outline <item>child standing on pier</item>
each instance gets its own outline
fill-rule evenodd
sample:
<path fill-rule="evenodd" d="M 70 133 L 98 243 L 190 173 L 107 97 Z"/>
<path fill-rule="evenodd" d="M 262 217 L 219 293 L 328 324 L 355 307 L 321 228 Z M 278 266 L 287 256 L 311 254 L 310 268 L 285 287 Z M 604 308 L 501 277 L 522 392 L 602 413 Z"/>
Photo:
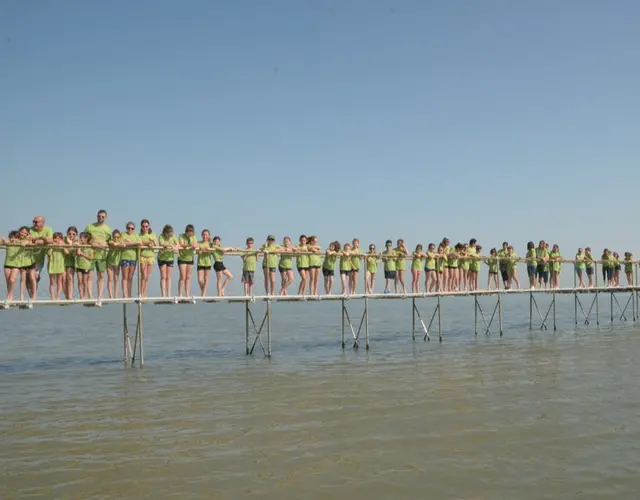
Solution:
<path fill-rule="evenodd" d="M 14 301 L 14 290 L 18 275 L 20 274 L 21 264 L 20 258 L 22 249 L 19 245 L 19 235 L 18 231 L 10 231 L 7 239 L 4 235 L 0 241 L 1 244 L 9 244 L 14 246 L 8 246 L 5 250 L 4 273 L 7 291 L 6 296 L 7 301 Z"/>
<path fill-rule="evenodd" d="M 313 253 L 309 257 L 309 272 L 308 276 L 309 284 L 309 295 L 313 295 L 317 296 L 319 293 L 319 276 L 322 265 L 322 258 L 321 249 L 318 243 L 318 237 L 314 235 L 308 237 L 307 250 Z"/>
<path fill-rule="evenodd" d="M 609 249 L 605 248 L 602 255 L 601 259 L 602 263 L 602 273 L 604 284 L 608 287 L 613 286 L 613 268 L 612 257 L 610 253 Z"/>
<path fill-rule="evenodd" d="M 551 251 L 549 255 L 551 278 L 551 288 L 559 288 L 559 279 L 561 271 L 562 263 L 563 258 L 560 252 L 558 244 L 554 244 Z"/>
<path fill-rule="evenodd" d="M 281 288 L 280 295 L 288 295 L 288 288 L 294 282 L 293 261 L 293 254 L 296 250 L 291 243 L 291 239 L 289 236 L 285 236 L 283 240 L 283 245 L 279 252 L 280 252 L 278 267 L 281 277 Z"/>
<path fill-rule="evenodd" d="M 91 274 L 92 262 L 94 254 L 94 249 L 87 247 L 86 247 L 76 249 L 76 269 L 78 280 L 78 286 L 80 298 L 82 300 L 92 297 Z M 89 233 L 83 231 L 79 236 L 79 241 L 80 245 L 90 245 L 91 241 L 91 237 Z"/>
<path fill-rule="evenodd" d="M 221 246 L 221 240 L 219 236 L 214 236 L 211 247 L 213 251 L 213 268 L 216 274 L 218 296 L 224 296 L 226 287 L 233 276 L 223 263 L 224 253 L 237 250 L 231 247 L 226 248 Z"/>
<path fill-rule="evenodd" d="M 585 269 L 588 280 L 588 285 L 591 289 L 594 285 L 594 270 L 595 260 L 593 257 L 592 252 L 590 247 L 585 247 L 585 258 L 584 256 L 585 263 Z"/>
<path fill-rule="evenodd" d="M 246 239 L 246 245 L 245 252 L 242 256 L 243 266 L 242 280 L 244 288 L 244 294 L 247 296 L 253 296 L 254 279 L 257 263 L 258 254 L 254 247 L 254 238 L 250 237 Z"/>
<path fill-rule="evenodd" d="M 437 268 L 437 260 L 435 250 L 435 243 L 430 243 L 424 258 L 425 258 L 425 263 L 424 267 L 425 273 L 425 292 L 432 292 L 434 289 L 437 290 L 437 275 L 438 277 Z"/>
<path fill-rule="evenodd" d="M 351 262 L 351 270 L 349 283 L 350 294 L 355 294 L 357 289 L 357 285 L 360 269 L 362 256 L 361 251 L 359 244 L 359 239 L 355 238 L 352 241 L 351 255 L 352 253 Z"/>
<path fill-rule="evenodd" d="M 190 296 L 191 292 L 191 279 L 195 257 L 195 253 L 198 247 L 197 237 L 195 235 L 195 229 L 192 224 L 188 224 L 185 228 L 185 232 L 179 236 L 178 243 L 179 250 L 178 255 L 179 278 L 178 295 L 184 297 Z"/>
<path fill-rule="evenodd" d="M 111 239 L 108 243 L 109 250 L 108 251 L 106 260 L 107 268 L 107 282 L 108 298 L 118 298 L 118 286 L 120 274 L 121 250 L 122 252 L 121 232 L 117 229 L 112 231 Z"/>
<path fill-rule="evenodd" d="M 447 257 L 445 253 L 445 247 L 440 243 L 436 256 L 436 291 L 442 292 L 446 291 L 447 281 L 447 270 L 446 266 L 447 262 Z"/>
<path fill-rule="evenodd" d="M 278 257 L 277 252 L 281 247 L 275 243 L 275 235 L 269 235 L 265 244 L 261 248 L 260 250 L 268 254 L 263 255 L 263 268 L 265 284 L 265 295 L 275 295 L 275 283 L 276 271 L 278 263 Z"/>
<path fill-rule="evenodd" d="M 547 245 L 545 241 L 541 240 L 536 250 L 537 265 L 538 277 L 538 288 L 542 289 L 544 284 L 544 288 L 547 288 L 549 283 L 549 253 L 547 249 Z"/>
<path fill-rule="evenodd" d="M 633 266 L 634 262 L 633 260 L 633 256 L 631 252 L 625 252 L 625 256 L 624 260 L 625 266 L 625 273 L 627 281 L 627 286 L 634 286 L 633 271 Z"/>
<path fill-rule="evenodd" d="M 586 287 L 585 286 L 584 277 L 586 267 L 585 254 L 582 248 L 579 248 L 575 257 L 574 267 L 577 280 L 577 285 L 582 288 Z"/>
<path fill-rule="evenodd" d="M 618 252 L 614 251 L 613 253 L 613 257 L 614 281 L 614 286 L 619 286 L 620 282 L 620 273 L 621 271 L 620 256 Z"/>
<path fill-rule="evenodd" d="M 378 267 L 378 261 L 379 257 L 376 252 L 376 248 L 374 244 L 369 244 L 369 251 L 365 257 L 366 271 L 365 281 L 366 283 L 366 294 L 373 294 L 374 292 L 375 277 L 377 273 Z"/>
<path fill-rule="evenodd" d="M 498 275 L 499 265 L 497 253 L 496 248 L 492 248 L 490 251 L 490 257 L 484 262 L 488 267 L 488 273 L 487 290 L 492 290 L 492 284 L 497 291 L 499 288 L 499 279 Z"/>
<path fill-rule="evenodd" d="M 174 265 L 175 253 L 179 250 L 180 246 L 178 238 L 174 234 L 174 228 L 170 225 L 165 225 L 159 238 L 158 244 L 162 248 L 157 252 L 158 264 L 160 275 L 161 297 L 168 297 L 171 295 L 172 283 L 172 270 Z"/>
<path fill-rule="evenodd" d="M 296 257 L 296 265 L 298 272 L 300 276 L 300 283 L 298 289 L 298 295 L 305 295 L 306 288 L 309 271 L 309 255 L 304 254 Z M 296 247 L 296 251 L 304 253 L 308 252 L 307 243 L 308 241 L 306 235 L 302 234 L 299 238 L 299 243 Z"/>
<path fill-rule="evenodd" d="M 201 240 L 198 244 L 197 265 L 197 276 L 198 284 L 200 288 L 202 297 L 206 297 L 211 269 L 212 267 L 212 248 L 211 235 L 208 229 L 201 230 Z"/>
<path fill-rule="evenodd" d="M 512 283 L 515 282 L 517 286 L 517 289 L 520 289 L 520 285 L 519 280 L 517 274 L 519 256 L 515 252 L 513 246 L 508 246 L 507 250 L 508 264 L 508 282 L 507 289 L 512 289 Z"/>
<path fill-rule="evenodd" d="M 527 267 L 527 273 L 529 280 L 529 286 L 531 289 L 535 289 L 537 270 L 537 265 L 535 245 L 533 241 L 529 241 L 527 245 L 526 261 Z"/>
<path fill-rule="evenodd" d="M 350 280 L 350 276 L 352 269 L 351 250 L 353 249 L 349 243 L 345 243 L 343 250 L 340 253 L 340 270 L 341 284 L 342 286 L 341 291 L 341 295 L 345 295 L 350 292 L 349 288 Z"/>
<path fill-rule="evenodd" d="M 393 280 L 395 287 L 395 293 L 397 293 L 396 268 L 396 262 L 397 258 L 396 253 L 393 249 L 391 240 L 387 240 L 385 243 L 385 250 L 382 254 L 382 259 L 384 263 L 385 286 L 384 293 L 387 294 L 391 293 L 390 285 Z"/>
<path fill-rule="evenodd" d="M 422 269 L 424 265 L 424 261 L 425 255 L 423 251 L 423 244 L 418 244 L 413 252 L 411 269 L 412 279 L 412 293 L 420 294 L 420 277 Z"/>
<path fill-rule="evenodd" d="M 75 250 L 72 248 L 64 248 L 65 260 L 65 270 L 64 293 L 66 299 L 69 300 L 73 299 L 76 262 Z M 78 229 L 74 226 L 70 226 L 67 230 L 65 241 L 66 247 L 71 247 L 77 243 L 76 237 L 77 239 Z"/>
<path fill-rule="evenodd" d="M 406 289 L 404 277 L 404 273 L 406 268 L 406 258 L 409 253 L 403 239 L 397 239 L 397 246 L 394 250 L 396 255 L 396 276 L 394 282 L 394 292 L 398 294 L 398 284 L 400 284 L 402 289 L 402 293 L 406 295 Z"/>
<path fill-rule="evenodd" d="M 135 224 L 131 221 L 126 224 L 126 230 L 125 234 L 121 235 L 121 241 L 123 245 L 120 262 L 122 277 L 122 292 L 124 298 L 132 298 L 133 278 L 136 268 L 138 253 L 138 248 L 141 243 L 140 236 L 135 231 Z"/>
<path fill-rule="evenodd" d="M 325 255 L 322 267 L 324 281 L 325 295 L 331 295 L 334 281 L 334 275 L 338 253 L 340 252 L 340 245 L 338 241 L 330 243 Z"/>
<path fill-rule="evenodd" d="M 53 234 L 53 245 L 57 245 L 57 248 L 52 248 L 48 250 L 48 262 L 49 288 L 51 300 L 60 300 L 63 291 L 65 270 L 64 261 L 65 256 L 64 249 L 59 246 L 64 244 L 64 235 L 58 231 Z"/>

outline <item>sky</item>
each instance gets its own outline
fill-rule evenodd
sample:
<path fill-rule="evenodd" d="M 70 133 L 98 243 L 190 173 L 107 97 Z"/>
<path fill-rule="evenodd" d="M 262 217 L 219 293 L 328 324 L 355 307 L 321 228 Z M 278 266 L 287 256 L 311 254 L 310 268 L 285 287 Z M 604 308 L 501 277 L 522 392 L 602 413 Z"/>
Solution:
<path fill-rule="evenodd" d="M 180 231 L 188 222 L 222 236 L 224 245 L 243 246 L 246 235 L 262 242 L 267 235 L 318 234 L 322 245 L 355 237 L 382 246 L 385 239 L 404 238 L 409 244 L 477 238 L 486 250 L 508 239 L 522 255 L 527 241 L 545 239 L 560 246 L 569 257 L 578 246 L 611 247 L 640 255 L 640 236 L 633 229 L 638 206 L 640 145 L 640 2 L 632 0 L 509 1 L 345 0 L 109 1 L 78 0 L 46 1 L 4 0 L 0 5 L 0 162 L 3 189 L 0 204 L 0 230 L 3 234 L 41 214 L 56 231 L 93 222 L 98 208 L 108 210 L 110 227 L 124 229 L 126 222 L 149 218 L 155 231 L 168 222 Z"/>

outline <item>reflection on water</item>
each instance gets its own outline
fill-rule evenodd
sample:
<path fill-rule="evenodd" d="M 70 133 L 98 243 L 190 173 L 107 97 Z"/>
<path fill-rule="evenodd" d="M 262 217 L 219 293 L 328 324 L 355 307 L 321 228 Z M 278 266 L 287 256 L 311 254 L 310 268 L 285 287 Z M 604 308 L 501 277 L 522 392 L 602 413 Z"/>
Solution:
<path fill-rule="evenodd" d="M 640 330 L 632 325 L 573 330 L 573 302 L 562 304 L 558 332 L 529 331 L 527 299 L 509 297 L 505 302 L 505 336 L 473 336 L 472 302 L 454 298 L 445 304 L 445 343 L 411 342 L 410 301 L 377 302 L 371 309 L 372 350 L 339 349 L 339 304 L 274 305 L 274 359 L 245 357 L 242 307 L 230 304 L 145 308 L 147 365 L 143 370 L 124 368 L 121 361 L 121 319 L 116 308 L 93 310 L 67 308 L 1 312 L 3 344 L 0 360 L 1 419 L 0 498 L 179 498 L 183 499 L 238 498 L 507 498 L 635 498 L 640 485 L 640 396 L 639 381 Z"/>

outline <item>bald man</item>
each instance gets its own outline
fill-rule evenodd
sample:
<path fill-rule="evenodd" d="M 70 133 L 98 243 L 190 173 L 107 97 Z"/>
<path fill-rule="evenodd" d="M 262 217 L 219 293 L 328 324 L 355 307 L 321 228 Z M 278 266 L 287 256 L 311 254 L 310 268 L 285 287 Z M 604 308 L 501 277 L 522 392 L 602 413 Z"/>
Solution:
<path fill-rule="evenodd" d="M 50 244 L 53 239 L 53 233 L 52 228 L 45 225 L 45 218 L 42 216 L 35 216 L 32 221 L 33 225 L 30 229 L 30 234 L 32 242 L 37 245 L 41 245 Z M 45 264 L 46 249 L 33 249 L 34 272 L 36 283 L 36 290 L 32 289 L 31 282 L 27 282 L 28 291 L 31 296 L 35 298 L 37 291 L 37 285 L 40 279 L 40 274 Z"/>

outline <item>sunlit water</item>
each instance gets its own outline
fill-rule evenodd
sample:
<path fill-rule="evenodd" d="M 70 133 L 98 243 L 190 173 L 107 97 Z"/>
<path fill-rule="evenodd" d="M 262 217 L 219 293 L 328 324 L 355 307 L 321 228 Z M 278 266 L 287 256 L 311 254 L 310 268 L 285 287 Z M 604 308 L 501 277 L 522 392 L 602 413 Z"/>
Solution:
<path fill-rule="evenodd" d="M 640 487 L 640 329 L 633 324 L 630 305 L 625 324 L 616 308 L 614 326 L 610 325 L 609 299 L 602 295 L 600 328 L 574 324 L 573 297 L 558 298 L 557 332 L 529 328 L 529 303 L 526 296 L 511 296 L 504 299 L 504 335 L 501 339 L 494 322 L 491 335 L 473 334 L 473 302 L 468 297 L 443 299 L 444 343 L 438 343 L 436 328 L 429 343 L 411 339 L 411 300 L 370 302 L 371 350 L 340 349 L 340 303 L 273 304 L 273 359 L 244 355 L 244 310 L 241 304 L 209 304 L 144 307 L 146 366 L 142 369 L 123 366 L 121 305 L 96 309 L 64 307 L 1 311 L 0 393 L 1 397 L 0 498 L 133 498 L 137 499 L 340 498 L 358 499 L 391 498 L 535 499 L 540 498 L 636 498 Z M 434 300 L 419 301 L 424 319 L 429 320 Z M 354 320 L 363 311 L 361 302 L 349 304 Z M 481 299 L 488 321 L 493 299 Z M 550 298 L 538 297 L 543 316 Z M 128 314 L 133 332 L 135 314 L 132 306 Z M 256 304 L 256 321 L 264 307 Z"/>

